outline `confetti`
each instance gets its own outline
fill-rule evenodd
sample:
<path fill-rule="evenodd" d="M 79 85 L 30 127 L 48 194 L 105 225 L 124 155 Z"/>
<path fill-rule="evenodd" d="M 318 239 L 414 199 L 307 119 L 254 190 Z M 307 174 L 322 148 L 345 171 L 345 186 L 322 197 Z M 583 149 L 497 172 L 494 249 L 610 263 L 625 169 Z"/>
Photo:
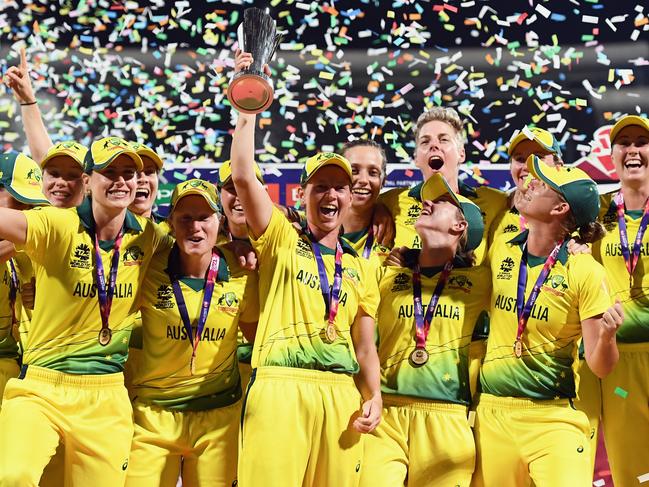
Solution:
<path fill-rule="evenodd" d="M 649 473 L 648 473 L 641 475 L 637 477 L 639 482 L 639 483 L 643 483 L 649 481 Z"/>
<path fill-rule="evenodd" d="M 627 398 L 628 394 L 628 392 L 620 387 L 616 387 L 614 391 L 615 394 L 625 399 Z"/>

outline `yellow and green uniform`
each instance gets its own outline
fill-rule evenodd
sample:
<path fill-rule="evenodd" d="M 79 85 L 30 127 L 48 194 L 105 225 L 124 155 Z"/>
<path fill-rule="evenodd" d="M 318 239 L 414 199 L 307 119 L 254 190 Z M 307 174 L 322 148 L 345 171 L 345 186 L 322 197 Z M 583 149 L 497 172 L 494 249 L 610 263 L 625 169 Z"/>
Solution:
<path fill-rule="evenodd" d="M 20 370 L 19 364 L 21 360 L 20 344 L 16 340 L 19 335 L 18 329 L 26 333 L 31 317 L 31 311 L 22 305 L 22 288 L 24 283 L 28 283 L 32 279 L 33 271 L 31 263 L 25 254 L 21 252 L 12 259 L 18 283 L 16 291 L 16 299 L 13 312 L 10 301 L 10 292 L 12 277 L 11 263 L 8 261 L 2 264 L 3 276 L 0 282 L 0 407 L 5 386 L 9 379 L 18 377 Z M 16 320 L 15 325 L 13 317 L 14 312 Z"/>
<path fill-rule="evenodd" d="M 175 246 L 172 251 L 157 254 L 149 270 L 142 294 L 143 354 L 141 366 L 134 379 L 136 397 L 134 404 L 135 429 L 127 485 L 176 485 L 183 460 L 182 475 L 186 479 L 198 478 L 201 485 L 230 485 L 236 480 L 237 460 L 237 442 L 240 412 L 241 387 L 236 354 L 238 321 L 253 323 L 258 319 L 257 281 L 256 275 L 239 267 L 236 256 L 221 248 L 219 266 L 209 311 L 197 350 L 194 374 L 190 373 L 191 345 L 178 310 L 172 287 L 171 269 L 178 269 L 179 251 Z M 180 278 L 179 283 L 195 333 L 195 325 L 201 308 L 206 279 Z M 161 429 L 155 427 L 168 424 Z"/>
<path fill-rule="evenodd" d="M 523 218 L 515 207 L 510 208 L 504 208 L 495 218 L 489 230 L 488 239 L 488 245 L 489 247 L 495 238 L 503 238 L 507 241 L 514 237 L 526 229 L 526 226 L 522 225 Z"/>
<path fill-rule="evenodd" d="M 377 282 L 380 280 L 383 269 L 383 263 L 390 253 L 390 249 L 374 241 L 368 258 L 367 259 L 369 263 L 375 270 Z M 364 257 L 364 252 L 368 237 L 369 236 L 368 229 L 364 229 L 356 232 L 349 232 L 342 235 L 342 237 L 360 257 Z"/>
<path fill-rule="evenodd" d="M 260 263 L 259 277 L 260 317 L 253 350 L 252 365 L 255 371 L 249 385 L 244 405 L 239 468 L 239 484 L 243 487 L 257 485 L 357 485 L 363 449 L 360 435 L 349 426 L 350 417 L 359 411 L 361 400 L 352 378 L 359 370 L 351 337 L 351 327 L 360 312 L 375 316 L 379 300 L 378 287 L 365 260 L 361 258 L 342 240 L 342 286 L 335 324 L 338 336 L 332 344 L 322 340 L 327 321 L 316 261 L 308 238 L 298 232 L 279 210 L 274 209 L 268 227 L 260 237 L 252 241 Z M 320 246 L 329 282 L 333 284 L 334 264 L 333 250 Z M 290 445 L 290 450 L 277 445 Z"/>
<path fill-rule="evenodd" d="M 602 408 L 604 433 L 609 461 L 615 485 L 636 485 L 637 477 L 649 472 L 645 454 L 630 454 L 630 452 L 649 452 L 649 381 L 649 313 L 649 232 L 644 233 L 639 258 L 631 283 L 621 250 L 619 228 L 614 197 L 617 192 L 601 196 L 600 220 L 608 231 L 606 235 L 593 245 L 593 256 L 604 266 L 611 284 L 613 296 L 622 302 L 624 309 L 624 321 L 617 333 L 617 343 L 619 351 L 619 360 L 613 371 L 602 380 Z M 642 210 L 625 210 L 625 220 L 631 253 L 642 216 Z"/>
<path fill-rule="evenodd" d="M 399 247 L 403 246 L 416 249 L 421 248 L 420 238 L 416 232 L 414 225 L 422 209 L 421 192 L 422 182 L 410 188 L 395 188 L 383 193 L 379 197 L 379 201 L 387 207 L 394 219 L 396 230 L 394 246 Z M 496 189 L 483 186 L 472 188 L 460 182 L 459 187 L 459 194 L 470 199 L 480 207 L 483 215 L 485 232 L 482 243 L 475 249 L 476 265 L 481 264 L 486 254 L 486 243 L 489 230 L 494 219 L 507 205 L 507 194 Z"/>
<path fill-rule="evenodd" d="M 523 350 L 521 358 L 515 356 L 513 347 L 517 334 L 518 320 L 516 307 L 519 268 L 528 233 L 527 230 L 508 242 L 497 238 L 490 250 L 490 262 L 492 278 L 492 294 L 490 308 L 490 330 L 486 354 L 480 375 L 481 395 L 478 402 L 475 428 L 478 459 L 474 480 L 477 485 L 520 485 L 532 479 L 538 487 L 549 485 L 589 485 L 591 477 L 588 438 L 590 430 L 586 415 L 571 406 L 578 387 L 578 349 L 581 337 L 581 322 L 604 313 L 611 304 L 605 271 L 589 254 L 568 255 L 565 242 L 559 251 L 557 260 L 542 286 L 522 336 Z M 546 258 L 528 255 L 526 294 L 527 299 L 542 269 Z"/>
<path fill-rule="evenodd" d="M 469 371 L 469 348 L 475 324 L 483 310 L 488 307 L 490 291 L 490 275 L 487 267 L 462 267 L 456 262 L 437 304 L 426 343 L 429 359 L 423 366 L 414 368 L 408 359 L 415 348 L 415 335 L 413 293 L 413 272 L 410 268 L 388 267 L 380 283 L 381 302 L 378 311 L 379 358 L 381 365 L 381 382 L 384 406 L 382 421 L 374 432 L 366 438 L 366 448 L 362 485 L 402 486 L 407 477 L 409 485 L 469 485 L 475 464 L 475 449 L 472 431 L 467 419 L 467 408 L 470 402 Z M 425 312 L 440 275 L 440 269 L 423 269 L 421 277 L 422 303 Z"/>
<path fill-rule="evenodd" d="M 159 233 L 152 222 L 126 212 L 114 298 L 109 322 L 113 333 L 111 342 L 103 348 L 97 341 L 101 323 L 94 271 L 94 239 L 90 236 L 94 226 L 90 201 L 86 200 L 77 209 L 35 208 L 24 212 L 27 220 L 26 244 L 20 246 L 33 262 L 36 285 L 33 319 L 22 339 L 24 363 L 20 378 L 7 383 L 0 420 L 0 475 L 7 481 L 20 478 L 24 484 L 35 485 L 59 442 L 77 447 L 67 449 L 65 475 L 76 485 L 115 485 L 124 482 L 133 428 L 130 403 L 123 382 L 122 372 L 129 342 L 131 319 L 137 305 L 138 293 L 153 253 L 168 244 L 167 237 Z M 113 242 L 100 243 L 102 260 L 107 276 L 111 265 Z"/>

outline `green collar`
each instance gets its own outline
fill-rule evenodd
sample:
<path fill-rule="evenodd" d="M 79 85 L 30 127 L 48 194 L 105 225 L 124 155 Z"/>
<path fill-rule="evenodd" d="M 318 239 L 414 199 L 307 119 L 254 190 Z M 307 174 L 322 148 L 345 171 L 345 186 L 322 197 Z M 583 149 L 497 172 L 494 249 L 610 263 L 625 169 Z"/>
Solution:
<path fill-rule="evenodd" d="M 525 230 L 517 235 L 515 237 L 508 241 L 508 243 L 514 245 L 518 245 L 522 249 L 528 238 L 529 230 Z M 562 245 L 559 251 L 558 255 L 558 259 L 564 266 L 567 261 L 569 256 L 567 248 L 568 240 L 566 240 Z M 529 258 L 528 262 L 532 267 L 544 263 L 547 257 L 535 256 L 529 254 Z"/>
<path fill-rule="evenodd" d="M 460 181 L 458 184 L 459 190 L 459 194 L 465 197 L 470 198 L 476 198 L 477 196 L 475 189 Z M 421 190 L 423 185 L 423 181 L 413 186 L 408 192 L 408 195 L 411 197 L 421 201 Z"/>
<path fill-rule="evenodd" d="M 94 233 L 95 225 L 94 217 L 92 213 L 91 198 L 86 197 L 80 205 L 76 209 L 81 222 L 86 229 Z M 137 219 L 130 210 L 127 209 L 123 226 L 123 230 L 138 232 L 142 232 L 142 228 Z"/>
<path fill-rule="evenodd" d="M 350 254 L 355 257 L 359 257 L 357 253 L 346 238 L 339 238 L 343 252 Z M 317 242 L 317 244 L 319 247 L 322 255 L 335 255 L 335 250 L 325 246 Z M 310 244 L 310 240 L 308 236 L 307 228 L 307 224 L 306 220 L 302 220 L 300 223 L 302 230 L 302 234 Z M 344 237 L 341 232 L 341 237 Z M 342 227 L 341 230 L 342 233 Z"/>
<path fill-rule="evenodd" d="M 363 237 L 368 234 L 368 228 L 367 228 L 354 232 L 344 233 L 341 237 L 353 243 L 356 243 Z"/>
<path fill-rule="evenodd" d="M 168 256 L 168 265 L 165 271 L 169 276 L 172 281 L 176 279 L 182 279 L 179 268 L 180 268 L 180 250 L 175 242 Z M 229 281 L 230 275 L 230 271 L 225 257 L 220 249 L 215 248 L 220 258 L 219 263 L 219 267 L 217 272 L 216 281 Z M 195 285 L 190 284 L 183 280 L 187 284 L 194 289 Z"/>

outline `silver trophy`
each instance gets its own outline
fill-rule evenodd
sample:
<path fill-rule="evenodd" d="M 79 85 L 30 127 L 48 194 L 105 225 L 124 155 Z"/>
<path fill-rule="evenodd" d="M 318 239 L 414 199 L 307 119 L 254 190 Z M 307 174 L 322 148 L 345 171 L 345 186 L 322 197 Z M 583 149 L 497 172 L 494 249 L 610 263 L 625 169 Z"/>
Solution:
<path fill-rule="evenodd" d="M 239 111 L 244 113 L 255 114 L 265 110 L 272 104 L 274 92 L 272 79 L 264 73 L 263 66 L 269 62 L 274 54 L 282 38 L 282 34 L 277 34 L 275 22 L 269 14 L 258 8 L 249 8 L 244 11 L 244 19 L 238 30 L 239 47 L 245 52 L 251 53 L 253 57 L 253 62 L 249 68 L 235 73 L 230 83 L 227 95 L 231 105 Z"/>

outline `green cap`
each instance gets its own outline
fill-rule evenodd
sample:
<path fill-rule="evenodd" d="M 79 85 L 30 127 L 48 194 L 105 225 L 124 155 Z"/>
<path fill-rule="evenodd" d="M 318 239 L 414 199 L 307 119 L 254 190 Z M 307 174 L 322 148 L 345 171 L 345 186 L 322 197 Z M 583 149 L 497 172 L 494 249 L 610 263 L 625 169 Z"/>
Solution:
<path fill-rule="evenodd" d="M 551 166 L 545 163 L 538 157 L 534 155 L 530 155 L 527 160 L 527 165 L 531 175 L 535 178 L 544 182 L 563 197 L 569 205 L 578 227 L 591 223 L 597 220 L 600 208 L 600 202 L 597 186 L 587 173 L 577 167 Z"/>
<path fill-rule="evenodd" d="M 0 185 L 6 189 L 16 200 L 24 204 L 33 205 L 49 205 L 49 202 L 42 191 L 42 174 L 40 166 L 29 157 L 21 153 L 14 151 L 0 155 Z"/>
<path fill-rule="evenodd" d="M 305 185 L 312 176 L 320 169 L 329 165 L 334 165 L 339 167 L 344 170 L 349 177 L 350 183 L 352 180 L 352 170 L 350 162 L 344 157 L 338 154 L 330 152 L 321 152 L 309 158 L 306 162 L 300 178 L 300 184 Z"/>
<path fill-rule="evenodd" d="M 562 155 L 559 143 L 551 133 L 543 129 L 534 127 L 534 128 L 525 127 L 523 130 L 515 132 L 510 140 L 507 151 L 508 155 L 511 157 L 515 147 L 521 142 L 525 140 L 532 140 L 544 149 L 551 153 L 555 154 L 560 158 Z"/>
<path fill-rule="evenodd" d="M 129 143 L 124 139 L 117 137 L 106 137 L 93 142 L 90 149 L 86 155 L 85 160 L 85 172 L 89 174 L 94 171 L 99 171 L 107 167 L 120 155 L 128 156 L 135 164 L 137 170 L 141 171 L 143 168 L 142 160 Z"/>
<path fill-rule="evenodd" d="M 198 195 L 203 197 L 211 208 L 217 213 L 221 214 L 218 195 L 216 191 L 216 187 L 210 182 L 200 179 L 190 179 L 177 185 L 174 190 L 171 197 L 170 213 L 172 213 L 177 203 L 184 197 L 190 195 Z"/>
<path fill-rule="evenodd" d="M 446 195 L 449 195 L 462 212 L 468 224 L 467 239 L 465 250 L 469 251 L 478 247 L 482 240 L 484 228 L 484 223 L 481 211 L 477 205 L 467 198 L 453 191 L 444 177 L 439 173 L 435 173 L 425 181 L 421 189 L 421 197 L 422 201 L 428 200 L 434 201 Z"/>

